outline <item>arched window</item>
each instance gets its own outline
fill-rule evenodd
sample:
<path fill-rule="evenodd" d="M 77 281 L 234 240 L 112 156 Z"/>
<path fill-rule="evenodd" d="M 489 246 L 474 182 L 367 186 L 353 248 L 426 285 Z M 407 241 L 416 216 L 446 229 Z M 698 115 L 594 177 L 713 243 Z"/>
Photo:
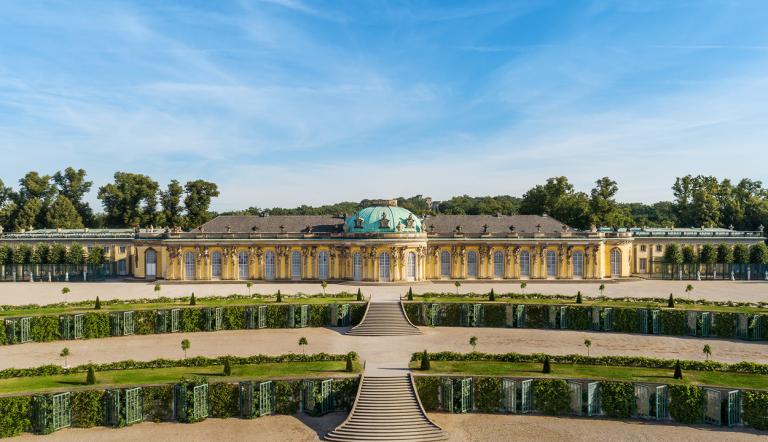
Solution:
<path fill-rule="evenodd" d="M 471 278 L 477 277 L 477 253 L 473 251 L 467 252 L 467 276 Z"/>
<path fill-rule="evenodd" d="M 572 254 L 573 272 L 573 276 L 579 278 L 584 276 L 584 256 L 581 251 L 577 251 Z"/>
<path fill-rule="evenodd" d="M 416 276 L 416 254 L 413 252 L 409 252 L 407 256 L 407 278 L 410 280 L 415 280 Z"/>
<path fill-rule="evenodd" d="M 528 251 L 523 251 L 520 255 L 520 277 L 530 277 L 530 255 Z"/>
<path fill-rule="evenodd" d="M 214 252 L 211 257 L 211 275 L 213 279 L 220 279 L 222 272 L 222 256 L 220 252 Z"/>
<path fill-rule="evenodd" d="M 356 281 L 362 281 L 362 255 L 360 252 L 356 252 L 353 256 L 353 279 Z"/>
<path fill-rule="evenodd" d="M 193 252 L 186 252 L 184 255 L 184 264 L 185 276 L 184 274 L 186 280 L 194 280 L 196 276 L 196 265 L 195 256 Z"/>
<path fill-rule="evenodd" d="M 380 255 L 379 260 L 379 281 L 387 282 L 390 281 L 390 258 L 389 254 L 385 252 Z"/>
<path fill-rule="evenodd" d="M 248 253 L 244 251 L 240 251 L 238 255 L 238 271 L 239 279 L 249 279 L 249 260 Z"/>
<path fill-rule="evenodd" d="M 264 278 L 268 280 L 273 280 L 276 276 L 276 264 L 275 253 L 272 251 L 268 251 L 265 255 L 264 266 L 265 264 L 264 273 Z"/>
<path fill-rule="evenodd" d="M 547 277 L 557 277 L 557 257 L 555 252 L 551 250 L 547 252 L 546 257 Z"/>
<path fill-rule="evenodd" d="M 621 277 L 621 266 L 622 268 L 621 259 L 621 252 L 617 247 L 611 250 L 610 258 L 611 266 L 611 277 Z"/>
<path fill-rule="evenodd" d="M 291 279 L 301 279 L 302 273 L 302 262 L 301 253 L 297 251 L 293 251 L 291 254 Z"/>
<path fill-rule="evenodd" d="M 496 251 L 493 256 L 494 277 L 499 278 L 504 278 L 504 254 L 500 251 Z"/>
<path fill-rule="evenodd" d="M 440 259 L 440 269 L 441 277 L 450 278 L 451 274 L 451 257 L 450 252 L 446 251 L 442 251 Z"/>
<path fill-rule="evenodd" d="M 145 253 L 145 274 L 147 278 L 155 278 L 157 273 L 157 257 L 156 252 L 152 249 L 148 249 Z"/>
<path fill-rule="evenodd" d="M 318 279 L 323 280 L 328 279 L 329 271 L 329 257 L 328 252 L 322 251 L 318 253 L 317 263 L 318 267 Z"/>

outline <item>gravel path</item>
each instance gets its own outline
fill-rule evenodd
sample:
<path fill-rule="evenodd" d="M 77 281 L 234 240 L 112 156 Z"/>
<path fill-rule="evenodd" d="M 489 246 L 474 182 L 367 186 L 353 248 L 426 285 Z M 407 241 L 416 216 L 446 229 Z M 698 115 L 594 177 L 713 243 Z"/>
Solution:
<path fill-rule="evenodd" d="M 702 348 L 706 343 L 712 347 L 713 359 L 728 362 L 750 361 L 768 363 L 768 346 L 764 343 L 695 338 L 551 330 L 435 327 L 422 329 L 423 335 L 396 337 L 364 337 L 343 335 L 341 329 L 314 328 L 308 329 L 273 329 L 186 333 L 121 337 L 61 342 L 33 343 L 0 347 L 0 369 L 12 367 L 20 368 L 63 363 L 58 355 L 64 346 L 70 348 L 69 365 L 76 365 L 92 362 L 109 362 L 129 359 L 144 360 L 159 358 L 181 358 L 180 341 L 185 337 L 191 341 L 190 356 L 210 356 L 299 353 L 297 342 L 304 335 L 309 341 L 306 352 L 344 353 L 352 350 L 358 352 L 364 360 L 386 369 L 402 369 L 412 353 L 426 349 L 430 351 L 471 351 L 468 341 L 470 336 L 478 336 L 478 351 L 493 353 L 517 352 L 522 353 L 546 352 L 552 354 L 584 353 L 583 341 L 588 338 L 592 340 L 591 355 L 628 355 L 680 359 L 703 359 Z"/>
<path fill-rule="evenodd" d="M 37 282 L 0 282 L 0 304 L 16 305 L 57 303 L 62 301 L 61 289 L 66 286 L 72 290 L 67 296 L 69 301 L 101 299 L 134 299 L 155 297 L 154 283 L 138 282 L 93 282 L 89 283 Z M 628 280 L 619 282 L 602 281 L 606 286 L 605 297 L 648 297 L 667 298 L 670 292 L 679 297 L 685 297 L 684 289 L 689 282 L 695 287 L 691 298 L 724 301 L 768 301 L 768 281 L 674 281 Z M 247 294 L 245 283 L 185 283 L 161 282 L 161 295 L 170 297 L 187 296 L 193 292 L 198 296 L 241 294 Z M 562 294 L 575 295 L 578 290 L 586 296 L 598 296 L 600 282 L 562 282 L 528 281 L 527 293 Z M 407 291 L 408 286 L 375 286 L 347 284 L 329 284 L 327 290 L 329 294 L 343 291 L 356 292 L 359 287 L 366 296 L 370 295 L 379 300 L 395 300 Z M 254 282 L 252 293 L 274 293 L 279 289 L 283 294 L 306 293 L 319 293 L 321 288 L 319 283 L 268 283 Z M 519 282 L 475 282 L 463 281 L 460 292 L 487 293 L 492 287 L 497 293 L 520 292 Z M 452 281 L 416 283 L 412 286 L 415 293 L 434 292 L 455 292 Z"/>

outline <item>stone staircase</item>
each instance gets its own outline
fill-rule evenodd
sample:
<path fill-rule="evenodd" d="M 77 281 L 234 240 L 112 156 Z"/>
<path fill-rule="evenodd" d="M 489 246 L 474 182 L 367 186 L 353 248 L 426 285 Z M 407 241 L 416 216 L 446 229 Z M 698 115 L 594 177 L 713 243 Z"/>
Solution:
<path fill-rule="evenodd" d="M 413 335 L 422 333 L 407 319 L 404 313 L 400 302 L 369 302 L 367 310 L 363 319 L 360 324 L 352 328 L 348 333 L 349 335 L 366 336 L 388 336 Z"/>
<path fill-rule="evenodd" d="M 346 420 L 334 430 L 326 435 L 325 440 L 337 442 L 372 441 L 441 441 L 447 439 L 447 434 L 427 417 L 416 394 L 411 375 L 393 377 L 363 376 L 359 390 L 352 411 Z"/>

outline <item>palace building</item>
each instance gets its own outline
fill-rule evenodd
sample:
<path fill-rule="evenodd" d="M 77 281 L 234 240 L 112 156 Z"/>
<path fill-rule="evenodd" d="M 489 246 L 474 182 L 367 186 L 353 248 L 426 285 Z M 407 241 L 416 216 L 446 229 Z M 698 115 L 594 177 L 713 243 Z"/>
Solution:
<path fill-rule="evenodd" d="M 748 232 L 723 229 L 606 229 L 576 230 L 548 216 L 524 215 L 439 215 L 420 218 L 397 204 L 396 200 L 382 200 L 349 216 L 220 216 L 188 232 L 170 229 L 115 229 L 39 230 L 2 234 L 0 246 L 25 243 L 32 247 L 41 243 L 82 244 L 88 251 L 97 246 L 104 248 L 111 275 L 148 279 L 203 281 L 215 280 L 312 281 L 356 281 L 377 283 L 432 280 L 543 279 L 568 280 L 622 278 L 651 275 L 669 244 L 690 245 L 699 248 L 706 244 L 753 245 L 764 241 L 763 232 Z M 19 274 L 13 279 L 28 280 L 28 276 Z M 26 271 L 34 273 L 33 265 Z"/>

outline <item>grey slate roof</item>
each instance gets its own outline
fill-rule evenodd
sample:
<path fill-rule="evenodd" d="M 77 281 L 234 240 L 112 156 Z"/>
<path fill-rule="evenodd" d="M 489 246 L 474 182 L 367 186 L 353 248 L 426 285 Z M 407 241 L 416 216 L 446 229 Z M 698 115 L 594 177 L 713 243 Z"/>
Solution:
<path fill-rule="evenodd" d="M 483 233 L 498 234 L 510 233 L 510 226 L 514 226 L 516 233 L 532 233 L 537 232 L 537 225 L 541 225 L 541 231 L 547 233 L 563 231 L 564 224 L 553 218 L 547 216 L 531 215 L 505 215 L 501 216 L 487 215 L 445 215 L 441 214 L 423 219 L 422 224 L 426 232 L 433 232 L 431 226 L 434 226 L 434 233 L 441 234 L 451 234 L 456 231 L 456 226 L 461 226 L 461 232 L 467 234 L 479 234 Z M 488 231 L 484 232 L 484 225 L 488 225 Z"/>
<path fill-rule="evenodd" d="M 205 232 L 227 232 L 227 225 L 231 228 L 231 233 L 248 233 L 252 232 L 263 233 L 280 233 L 282 224 L 285 233 L 302 233 L 307 232 L 307 226 L 312 226 L 312 232 L 319 232 L 330 233 L 343 231 L 344 219 L 340 217 L 311 215 L 284 215 L 276 216 L 228 215 L 226 216 L 219 216 L 202 225 Z"/>

